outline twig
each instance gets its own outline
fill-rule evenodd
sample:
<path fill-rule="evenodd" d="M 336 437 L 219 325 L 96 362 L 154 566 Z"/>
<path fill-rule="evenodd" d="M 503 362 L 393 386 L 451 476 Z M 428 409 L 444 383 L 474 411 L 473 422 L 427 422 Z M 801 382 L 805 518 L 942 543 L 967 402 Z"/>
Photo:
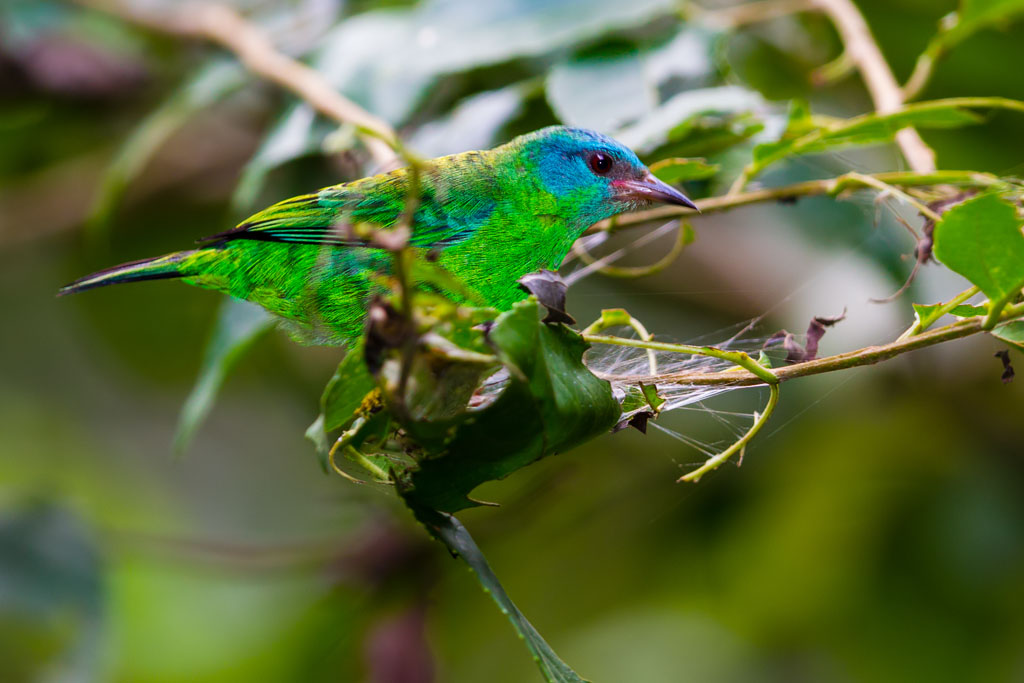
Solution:
<path fill-rule="evenodd" d="M 808 196 L 837 194 L 848 189 L 874 187 L 874 183 L 866 183 L 864 178 L 871 178 L 887 185 L 899 187 L 915 187 L 941 185 L 959 185 L 989 187 L 1005 186 L 1006 182 L 991 174 L 969 171 L 942 170 L 927 173 L 907 172 L 887 172 L 872 174 L 851 173 L 832 178 L 803 182 L 781 187 L 762 189 L 701 199 L 695 202 L 702 216 L 762 202 L 785 200 Z M 691 210 L 677 207 L 664 207 L 619 216 L 615 225 L 617 229 L 695 213 Z M 610 229 L 611 221 L 602 221 L 591 227 L 586 234 Z"/>
<path fill-rule="evenodd" d="M 280 52 L 261 30 L 229 6 L 212 3 L 182 3 L 174 13 L 156 14 L 122 3 L 103 0 L 77 0 L 80 4 L 116 15 L 127 20 L 161 32 L 192 38 L 202 38 L 218 44 L 234 53 L 250 71 L 294 93 L 322 114 L 340 123 L 354 125 L 371 156 L 379 166 L 389 166 L 395 161 L 396 155 L 392 149 L 396 134 L 388 123 L 368 112 L 339 93 L 314 69 Z"/>
<path fill-rule="evenodd" d="M 883 114 L 891 113 L 900 109 L 904 101 L 903 93 L 880 49 L 863 17 L 851 0 L 814 0 L 814 4 L 831 19 L 839 34 L 849 59 L 855 64 L 862 77 L 878 113 Z M 896 140 L 911 169 L 923 173 L 935 171 L 935 154 L 912 127 L 897 132 Z"/>
<path fill-rule="evenodd" d="M 873 346 L 835 355 L 773 369 L 760 368 L 756 374 L 750 371 L 733 369 L 715 372 L 688 372 L 674 373 L 658 376 L 614 376 L 619 381 L 656 382 L 695 386 L 749 386 L 775 383 L 802 377 L 869 365 L 890 359 L 908 352 L 986 331 L 984 318 L 977 317 L 958 321 L 949 325 L 879 346 Z M 1014 319 L 1024 315 L 1024 303 L 1003 309 L 1000 320 L 1005 321 Z M 764 373 L 771 374 L 771 380 L 764 379 Z"/>
<path fill-rule="evenodd" d="M 718 468 L 738 452 L 742 453 L 746 446 L 757 434 L 773 413 L 779 398 L 779 384 L 770 384 L 769 388 L 770 392 L 769 399 L 762 414 L 755 413 L 754 421 L 749 430 L 725 450 L 711 457 L 700 466 L 679 478 L 677 482 L 697 483 L 705 474 Z"/>

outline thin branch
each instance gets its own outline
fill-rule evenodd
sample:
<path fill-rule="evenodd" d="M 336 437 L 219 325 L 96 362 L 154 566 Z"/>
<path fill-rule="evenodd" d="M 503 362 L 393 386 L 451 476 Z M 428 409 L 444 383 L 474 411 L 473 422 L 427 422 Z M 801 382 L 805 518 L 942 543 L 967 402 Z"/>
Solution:
<path fill-rule="evenodd" d="M 262 31 L 229 6 L 212 3 L 182 3 L 174 13 L 160 14 L 144 10 L 134 5 L 104 0 L 77 0 L 83 5 L 109 13 L 160 32 L 191 38 L 204 39 L 220 45 L 235 54 L 250 71 L 294 93 L 322 114 L 340 123 L 357 126 L 362 142 L 379 166 L 390 166 L 397 158 L 392 148 L 397 135 L 388 123 L 365 110 L 339 93 L 314 69 L 280 52 Z"/>
<path fill-rule="evenodd" d="M 733 369 L 715 372 L 688 372 L 674 373 L 658 376 L 614 376 L 617 381 L 657 382 L 696 386 L 749 386 L 775 383 L 802 377 L 869 365 L 890 359 L 908 352 L 986 331 L 984 318 L 976 317 L 958 321 L 949 325 L 879 346 L 873 346 L 835 355 L 773 369 L 761 368 L 756 374 L 750 371 Z M 1017 318 L 1024 314 L 1024 303 L 1004 309 L 1000 320 L 1005 321 Z M 773 377 L 769 382 L 762 376 L 766 372 Z"/>
<path fill-rule="evenodd" d="M 874 182 L 865 182 L 865 178 L 898 187 L 916 187 L 942 185 L 955 185 L 985 187 L 1005 186 L 1006 182 L 991 174 L 969 171 L 941 170 L 927 173 L 907 172 L 889 172 L 870 174 L 851 173 L 832 178 L 797 183 L 781 187 L 762 189 L 701 199 L 695 202 L 702 215 L 729 210 L 748 205 L 765 202 L 795 199 L 801 197 L 821 195 L 834 195 L 849 189 L 874 187 Z M 616 229 L 667 219 L 682 215 L 693 215 L 694 211 L 678 207 L 663 207 L 619 216 L 615 224 Z M 588 230 L 588 234 L 610 229 L 612 223 L 606 220 L 596 224 Z"/>
<path fill-rule="evenodd" d="M 677 482 L 697 483 L 705 474 L 718 468 L 738 452 L 742 454 L 746 446 L 757 434 L 773 413 L 779 398 L 779 384 L 770 384 L 769 388 L 770 392 L 769 399 L 762 414 L 755 413 L 755 419 L 749 430 L 725 450 L 708 459 L 700 466 L 679 478 Z"/>
<path fill-rule="evenodd" d="M 839 34 L 849 59 L 855 64 L 862 77 L 878 113 L 885 114 L 898 111 L 904 102 L 903 93 L 861 13 L 851 0 L 814 0 L 814 4 L 831 19 Z M 935 154 L 912 127 L 897 132 L 896 140 L 911 169 L 923 173 L 935 171 Z"/>

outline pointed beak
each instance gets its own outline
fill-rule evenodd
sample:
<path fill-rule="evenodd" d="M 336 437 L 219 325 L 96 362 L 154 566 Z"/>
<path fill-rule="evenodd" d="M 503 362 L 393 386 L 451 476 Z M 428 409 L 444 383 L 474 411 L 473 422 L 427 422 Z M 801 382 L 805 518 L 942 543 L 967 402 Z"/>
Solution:
<path fill-rule="evenodd" d="M 699 212 L 697 206 L 688 198 L 678 190 L 657 178 L 649 172 L 641 180 L 617 180 L 612 183 L 617 190 L 620 199 L 637 200 L 683 206 Z"/>

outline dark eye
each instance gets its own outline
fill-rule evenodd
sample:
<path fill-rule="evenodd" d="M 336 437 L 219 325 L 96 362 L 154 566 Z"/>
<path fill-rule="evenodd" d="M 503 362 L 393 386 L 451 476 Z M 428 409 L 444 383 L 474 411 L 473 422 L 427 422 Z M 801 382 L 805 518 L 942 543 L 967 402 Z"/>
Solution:
<path fill-rule="evenodd" d="M 589 165 L 592 171 L 599 175 L 604 175 L 611 171 L 613 164 L 613 160 L 609 155 L 599 152 L 594 152 L 589 159 Z"/>

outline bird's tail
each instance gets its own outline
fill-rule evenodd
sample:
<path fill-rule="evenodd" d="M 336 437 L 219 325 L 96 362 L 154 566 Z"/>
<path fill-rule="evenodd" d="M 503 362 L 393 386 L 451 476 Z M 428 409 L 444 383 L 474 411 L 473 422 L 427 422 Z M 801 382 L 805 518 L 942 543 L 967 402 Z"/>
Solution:
<path fill-rule="evenodd" d="M 81 278 L 61 288 L 58 292 L 58 297 L 116 283 L 184 277 L 193 274 L 188 271 L 188 263 L 191 257 L 195 255 L 196 250 L 172 253 L 168 255 L 126 263 L 102 270 Z"/>

